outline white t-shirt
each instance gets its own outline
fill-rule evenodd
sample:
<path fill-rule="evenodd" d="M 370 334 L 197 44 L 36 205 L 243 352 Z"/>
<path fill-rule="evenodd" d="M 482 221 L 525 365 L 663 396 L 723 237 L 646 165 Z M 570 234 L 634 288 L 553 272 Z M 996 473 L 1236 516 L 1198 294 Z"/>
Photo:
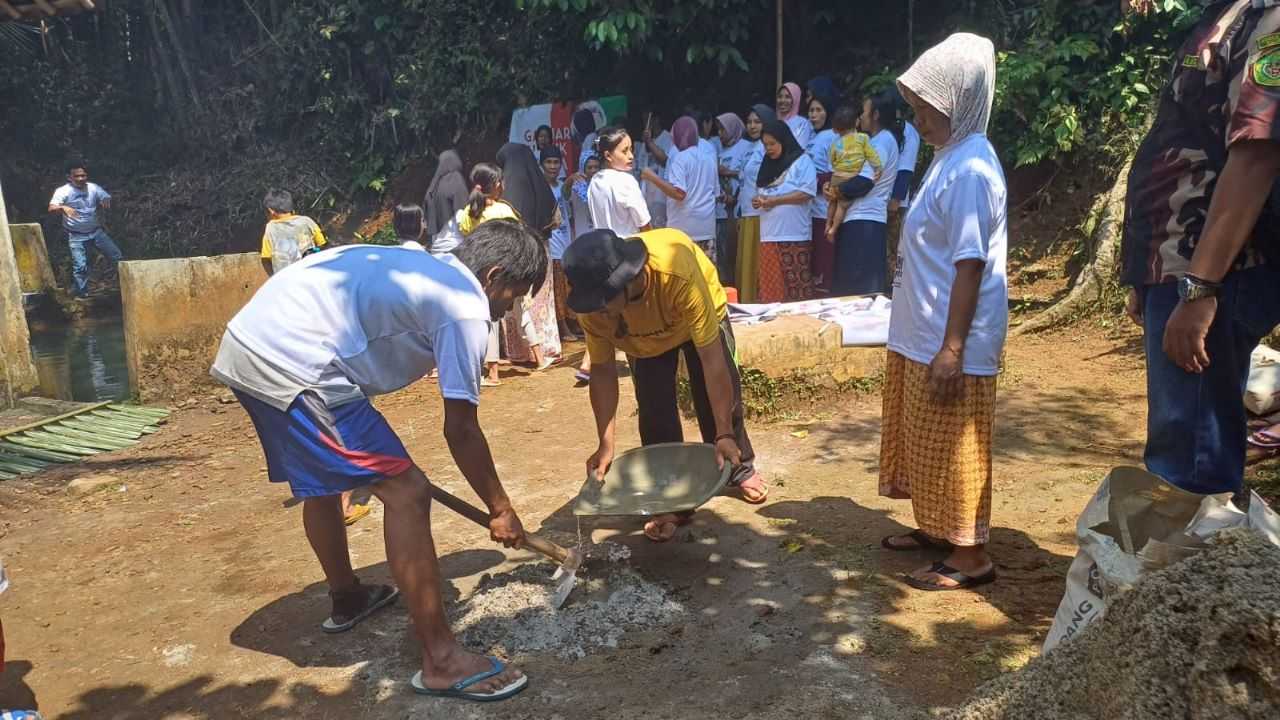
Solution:
<path fill-rule="evenodd" d="M 812 237 L 812 220 L 810 214 L 810 203 L 780 205 L 761 212 L 760 242 L 789 242 L 810 241 Z M 781 182 L 773 186 L 760 188 L 757 193 L 767 196 L 780 196 L 799 191 L 815 196 L 817 189 L 817 178 L 814 165 L 807 155 L 801 155 L 788 169 Z"/>
<path fill-rule="evenodd" d="M 643 169 L 651 169 L 662 178 L 666 179 L 666 164 L 660 163 L 655 155 L 649 152 L 646 145 L 639 143 L 636 159 L 636 167 Z M 645 181 L 642 186 L 644 196 L 652 217 L 655 209 L 660 206 L 665 207 L 668 197 L 656 186 Z M 666 129 L 654 139 L 654 144 L 668 156 L 668 163 L 674 147 L 672 135 Z"/>
<path fill-rule="evenodd" d="M 716 159 L 709 146 L 705 148 L 700 144 L 668 157 L 668 181 L 672 186 L 685 192 L 686 196 L 682 202 L 669 197 L 667 208 L 667 227 L 681 230 L 695 242 L 715 239 L 716 199 L 720 192 Z"/>
<path fill-rule="evenodd" d="M 812 124 L 805 115 L 798 115 L 786 121 L 786 123 L 791 130 L 797 142 L 801 148 L 807 147 L 814 137 L 815 132 Z"/>
<path fill-rule="evenodd" d="M 961 260 L 976 259 L 984 262 L 976 311 L 962 356 L 964 374 L 990 377 L 997 374 L 1008 326 L 1008 293 L 1006 275 L 1007 241 L 1007 189 L 1000 161 L 985 135 L 978 134 L 938 151 L 923 179 L 914 202 L 907 211 L 899 247 L 887 348 L 919 363 L 930 363 L 941 348 L 948 317 L 947 307 L 955 277 L 955 264 Z"/>
<path fill-rule="evenodd" d="M 807 147 L 806 153 L 814 164 L 816 174 L 831 173 L 830 148 L 839 136 L 833 130 L 828 128 L 816 134 Z M 810 205 L 811 218 L 826 219 L 829 201 L 819 191 Z"/>
<path fill-rule="evenodd" d="M 880 158 L 885 169 L 868 194 L 852 202 L 844 221 L 865 220 L 886 223 L 888 218 L 888 205 L 896 179 L 896 173 L 888 170 L 897 167 L 899 155 L 897 140 L 887 128 L 876 134 L 870 141 Z M 868 162 L 864 166 L 860 176 L 872 179 L 876 176 L 874 167 Z"/>
<path fill-rule="evenodd" d="M 454 255 L 433 255 L 408 248 L 352 244 L 309 256 L 291 266 L 290 271 L 272 276 L 228 323 L 227 334 L 234 340 L 221 349 L 210 374 L 223 382 L 285 410 L 299 391 L 313 389 L 332 406 L 334 395 L 351 399 L 388 393 L 406 386 L 438 367 L 442 397 L 478 404 L 480 382 L 489 335 L 490 306 L 480 282 Z M 241 372 L 242 367 L 255 366 L 271 372 Z"/>
<path fill-rule="evenodd" d="M 729 178 L 727 183 L 731 194 L 738 193 L 742 185 L 741 175 L 752 150 L 752 143 L 740 139 L 731 146 L 721 149 L 718 161 L 719 166 L 737 173 L 737 177 Z M 717 201 L 717 219 L 728 219 L 728 213 L 724 203 Z"/>
<path fill-rule="evenodd" d="M 764 156 L 763 144 L 760 140 L 750 141 L 743 139 L 740 144 L 745 143 L 749 148 L 740 177 L 742 182 L 738 197 L 738 217 L 755 217 L 761 214 L 751 204 L 752 199 L 757 193 L 756 181 Z"/>
<path fill-rule="evenodd" d="M 904 127 L 904 141 L 897 168 L 898 172 L 905 171 L 915 172 L 921 144 L 921 139 L 918 132 L 910 122 L 905 122 Z"/>
<path fill-rule="evenodd" d="M 593 228 L 607 228 L 624 238 L 636 235 L 640 228 L 650 223 L 650 215 L 641 190 L 633 175 L 606 167 L 594 175 L 588 189 L 588 204 Z"/>

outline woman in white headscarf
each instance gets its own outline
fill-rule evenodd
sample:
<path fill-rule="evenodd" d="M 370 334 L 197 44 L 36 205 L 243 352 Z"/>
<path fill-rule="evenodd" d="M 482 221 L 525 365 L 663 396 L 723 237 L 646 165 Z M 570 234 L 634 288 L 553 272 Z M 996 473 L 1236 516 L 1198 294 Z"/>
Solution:
<path fill-rule="evenodd" d="M 986 135 L 994 93 L 995 63 L 992 43 L 983 37 L 957 33 L 924 53 L 898 80 L 899 89 L 914 111 L 920 135 L 936 152 L 905 218 L 899 246 L 887 354 L 882 435 L 880 493 L 891 498 L 910 498 L 918 530 L 884 538 L 883 547 L 894 551 L 947 550 L 946 558 L 907 575 L 907 583 L 924 590 L 953 590 L 994 581 L 994 563 L 985 550 L 990 527 L 992 442 L 997 375 L 1007 330 L 1008 302 L 1006 275 L 1006 182 L 997 156 Z"/>

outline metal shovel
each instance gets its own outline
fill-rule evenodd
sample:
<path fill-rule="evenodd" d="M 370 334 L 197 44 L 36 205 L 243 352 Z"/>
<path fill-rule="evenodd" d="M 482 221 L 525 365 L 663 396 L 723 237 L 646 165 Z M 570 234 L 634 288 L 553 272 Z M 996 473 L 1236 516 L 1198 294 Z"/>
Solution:
<path fill-rule="evenodd" d="M 576 584 L 576 573 L 582 563 L 582 554 L 580 548 L 566 549 L 532 532 L 525 532 L 525 546 L 543 555 L 559 565 L 552 578 L 556 586 L 549 599 L 551 606 L 557 609 L 563 605 Z M 434 484 L 430 484 L 430 494 L 434 499 L 468 519 L 483 527 L 488 528 L 490 518 L 488 513 L 456 497 Z"/>

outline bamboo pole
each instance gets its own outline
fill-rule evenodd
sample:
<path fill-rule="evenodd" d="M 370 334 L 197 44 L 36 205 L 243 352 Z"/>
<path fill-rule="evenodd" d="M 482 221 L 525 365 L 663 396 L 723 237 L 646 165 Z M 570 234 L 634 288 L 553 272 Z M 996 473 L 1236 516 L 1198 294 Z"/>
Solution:
<path fill-rule="evenodd" d="M 784 59 L 784 38 L 783 25 L 784 19 L 783 0 L 776 0 L 776 72 L 775 93 L 776 95 L 776 89 L 781 87 L 784 81 L 783 63 Z"/>
<path fill-rule="evenodd" d="M 80 4 L 84 9 L 92 11 L 95 10 L 95 7 L 92 0 L 78 0 Z"/>
<path fill-rule="evenodd" d="M 35 5 L 36 5 L 50 17 L 57 16 L 57 11 L 45 0 L 34 0 Z"/>
<path fill-rule="evenodd" d="M 0 438 L 38 428 L 46 424 L 66 419 L 104 407 L 110 404 L 110 400 L 93 404 L 89 404 L 75 410 L 28 424 L 0 431 Z"/>
<path fill-rule="evenodd" d="M 0 10 L 4 10 L 12 19 L 17 20 L 22 19 L 22 14 L 7 0 L 0 0 Z"/>

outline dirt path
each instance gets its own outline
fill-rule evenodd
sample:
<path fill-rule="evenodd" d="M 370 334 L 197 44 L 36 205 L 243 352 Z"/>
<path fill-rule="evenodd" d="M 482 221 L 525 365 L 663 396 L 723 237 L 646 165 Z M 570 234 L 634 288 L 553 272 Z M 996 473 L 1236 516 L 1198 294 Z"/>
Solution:
<path fill-rule="evenodd" d="M 753 440 L 775 494 L 762 508 L 720 497 L 705 507 L 682 540 L 659 548 L 641 538 L 634 523 L 594 522 L 583 526 L 596 542 L 613 538 L 633 551 L 623 563 L 668 592 L 684 611 L 668 625 L 622 635 L 616 646 L 569 659 L 555 653 L 517 652 L 514 659 L 533 676 L 532 688 L 517 700 L 490 708 L 414 698 L 406 690 L 417 659 L 402 606 L 384 612 L 352 633 L 332 638 L 316 631 L 328 608 L 322 577 L 301 532 L 300 511 L 283 488 L 269 484 L 252 428 L 237 405 L 208 400 L 178 412 L 165 431 L 134 448 L 0 490 L 4 521 L 0 549 L 14 585 L 0 600 L 10 663 L 0 685 L 0 706 L 35 706 L 54 718 L 530 718 L 899 718 L 954 704 L 985 678 L 1020 666 L 1036 653 L 1057 602 L 1071 554 L 1073 521 L 1108 466 L 1137 461 L 1145 418 L 1140 351 L 1133 336 L 1074 330 L 1067 334 L 1013 341 L 1000 387 L 993 544 L 1003 581 L 974 593 L 917 593 L 895 579 L 925 559 L 880 551 L 879 538 L 911 526 L 910 507 L 876 496 L 879 398 L 841 400 L 798 422 L 753 426 Z M 585 391 L 569 389 L 571 370 L 563 369 L 487 391 L 480 414 L 505 482 L 527 524 L 569 542 L 577 530 L 567 504 L 578 488 L 593 435 Z M 467 596 L 485 573 L 496 577 L 536 558 L 493 549 L 482 531 L 437 506 L 433 525 L 452 604 Z M 470 495 L 439 437 L 440 404 L 434 386 L 424 383 L 379 403 L 433 480 L 459 494 Z M 351 530 L 353 556 L 363 578 L 387 581 L 379 505 L 374 512 Z M 68 479 L 91 472 L 112 474 L 122 485 L 77 498 L 62 489 Z M 620 446 L 637 443 L 633 422 L 624 422 Z M 625 385 L 621 418 L 633 415 L 634 402 Z"/>

